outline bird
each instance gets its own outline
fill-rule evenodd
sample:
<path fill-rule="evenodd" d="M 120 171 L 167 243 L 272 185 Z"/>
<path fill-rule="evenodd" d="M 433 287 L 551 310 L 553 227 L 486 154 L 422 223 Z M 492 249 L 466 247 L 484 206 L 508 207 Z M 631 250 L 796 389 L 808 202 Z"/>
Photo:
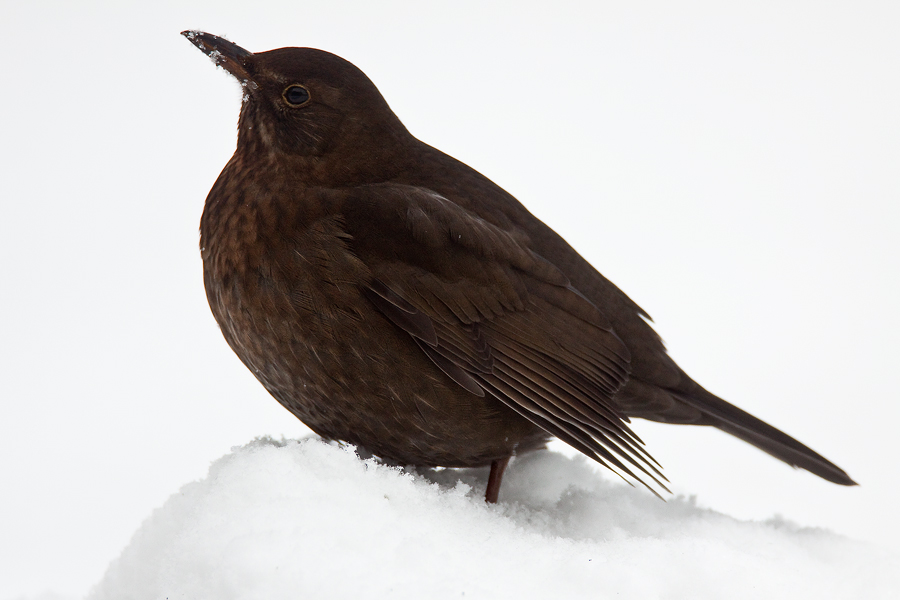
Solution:
<path fill-rule="evenodd" d="M 181 33 L 240 83 L 243 90 L 235 151 L 207 195 L 199 228 L 206 299 L 227 343 L 272 396 L 322 438 L 352 444 L 395 464 L 450 468 L 491 466 L 484 500 L 496 504 L 504 471 L 511 457 L 542 448 L 556 437 L 627 480 L 646 486 L 654 494 L 669 490 L 661 467 L 632 428 L 632 419 L 716 427 L 791 465 L 843 486 L 857 485 L 845 471 L 795 439 L 704 389 L 676 365 L 649 322 L 650 316 L 510 194 L 479 172 L 412 136 L 373 83 L 358 67 L 332 53 L 312 48 L 289 47 L 254 53 L 213 34 L 192 30 Z"/>

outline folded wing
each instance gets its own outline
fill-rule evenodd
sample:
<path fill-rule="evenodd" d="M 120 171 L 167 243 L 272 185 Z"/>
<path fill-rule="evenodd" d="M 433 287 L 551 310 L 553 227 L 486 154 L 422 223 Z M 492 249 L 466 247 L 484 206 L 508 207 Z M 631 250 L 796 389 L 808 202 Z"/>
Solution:
<path fill-rule="evenodd" d="M 386 318 L 410 335 L 435 365 L 460 386 L 477 395 L 490 394 L 526 418 L 611 469 L 638 480 L 656 493 L 641 476 L 663 488 L 664 477 L 611 399 L 628 379 L 630 354 L 601 311 L 571 286 L 563 273 L 529 249 L 528 239 L 484 220 L 434 193 L 417 187 L 385 184 L 369 187 L 345 200 L 341 212 L 352 249 L 373 273 L 363 292 Z"/>

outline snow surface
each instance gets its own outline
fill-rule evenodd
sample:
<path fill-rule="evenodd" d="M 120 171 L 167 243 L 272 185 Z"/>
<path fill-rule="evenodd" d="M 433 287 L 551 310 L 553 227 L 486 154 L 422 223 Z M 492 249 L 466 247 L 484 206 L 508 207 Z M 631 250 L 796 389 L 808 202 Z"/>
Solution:
<path fill-rule="evenodd" d="M 88 598 L 92 600 L 302 598 L 784 598 L 889 598 L 900 586 L 900 561 L 883 551 L 820 529 L 804 529 L 777 518 L 762 522 L 741 521 L 697 506 L 692 500 L 680 496 L 665 502 L 601 475 L 587 459 L 544 450 L 513 460 L 504 479 L 499 505 L 489 506 L 482 499 L 488 469 L 410 471 L 359 458 L 354 450 L 314 438 L 287 441 L 264 438 L 237 448 L 212 464 L 205 479 L 185 485 L 146 520 Z"/>

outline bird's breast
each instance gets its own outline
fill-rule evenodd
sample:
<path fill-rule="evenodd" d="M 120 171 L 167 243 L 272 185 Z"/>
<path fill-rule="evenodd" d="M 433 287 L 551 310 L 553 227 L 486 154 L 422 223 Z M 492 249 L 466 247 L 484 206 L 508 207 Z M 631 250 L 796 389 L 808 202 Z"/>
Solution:
<path fill-rule="evenodd" d="M 331 215 L 311 215 L 301 207 L 305 198 L 295 192 L 290 199 L 283 199 L 267 190 L 244 190 L 208 203 L 202 220 L 201 242 L 206 290 L 212 311 L 226 338 L 241 358 L 256 373 L 270 372 L 269 357 L 289 349 L 295 354 L 305 348 L 320 351 L 338 343 L 369 308 L 359 289 L 370 276 L 366 267 L 349 248 L 350 237 L 344 232 L 339 216 Z"/>
<path fill-rule="evenodd" d="M 280 195 L 259 194 L 265 183 L 224 193 L 228 186 L 217 186 L 209 196 L 200 227 L 205 284 L 210 307 L 230 347 L 276 399 L 315 431 L 324 436 L 360 444 L 382 456 L 410 464 L 470 466 L 511 454 L 521 443 L 528 447 L 541 444 L 547 435 L 490 397 L 480 397 L 460 387 L 431 362 L 408 334 L 386 319 L 362 293 L 373 279 L 368 266 L 356 253 L 339 211 L 326 209 L 313 191 Z"/>

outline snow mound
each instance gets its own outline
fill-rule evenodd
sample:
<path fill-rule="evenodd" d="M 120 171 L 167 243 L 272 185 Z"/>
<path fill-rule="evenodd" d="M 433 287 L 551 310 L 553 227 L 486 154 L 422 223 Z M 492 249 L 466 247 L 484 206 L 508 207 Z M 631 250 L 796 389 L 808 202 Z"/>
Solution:
<path fill-rule="evenodd" d="M 514 459 L 506 473 L 498 506 L 483 503 L 487 469 L 410 471 L 359 458 L 352 449 L 310 438 L 297 441 L 255 440 L 212 463 L 207 478 L 186 485 L 147 519 L 89 596 L 90 600 L 305 598 L 724 598 L 886 598 L 898 587 L 896 558 L 823 530 L 802 529 L 784 521 L 744 522 L 698 507 L 680 496 L 665 503 L 642 491 L 603 479 L 585 460 L 545 451 Z"/>

